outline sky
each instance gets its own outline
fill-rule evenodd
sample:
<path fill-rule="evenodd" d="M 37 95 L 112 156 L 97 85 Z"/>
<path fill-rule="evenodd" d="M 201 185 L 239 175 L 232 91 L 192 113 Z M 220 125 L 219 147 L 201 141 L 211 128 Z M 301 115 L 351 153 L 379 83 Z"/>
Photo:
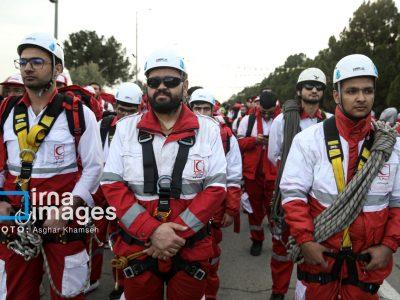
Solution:
<path fill-rule="evenodd" d="M 59 0 L 59 12 L 58 37 L 61 42 L 67 39 L 69 34 L 81 30 L 93 30 L 106 37 L 113 35 L 126 49 L 128 56 L 135 62 L 132 54 L 138 55 L 139 79 L 144 80 L 143 67 L 146 57 L 156 49 L 164 47 L 172 48 L 185 58 L 189 77 L 189 86 L 200 85 L 210 90 L 218 100 L 224 101 L 245 87 L 259 82 L 278 66 L 283 64 L 288 55 L 304 52 L 310 58 L 315 57 L 321 49 L 326 48 L 331 35 L 338 37 L 340 32 L 346 27 L 355 10 L 362 4 L 363 0 L 304 0 L 300 1 L 290 0 L 249 0 L 245 1 L 205 0 L 200 1 L 166 0 Z M 0 38 L 1 42 L 0 59 L 0 81 L 19 71 L 14 68 L 13 60 L 17 58 L 16 47 L 24 36 L 33 32 L 47 32 L 54 33 L 54 5 L 48 0 L 0 0 Z M 138 28 L 138 50 L 136 54 L 136 13 Z M 396 6 L 400 8 L 400 0 L 396 0 Z"/>

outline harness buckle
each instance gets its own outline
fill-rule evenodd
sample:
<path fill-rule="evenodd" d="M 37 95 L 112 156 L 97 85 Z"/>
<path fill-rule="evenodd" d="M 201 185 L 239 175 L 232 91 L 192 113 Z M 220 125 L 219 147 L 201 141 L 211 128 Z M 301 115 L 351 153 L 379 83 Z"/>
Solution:
<path fill-rule="evenodd" d="M 152 135 L 149 133 L 140 133 L 138 136 L 138 142 L 142 144 L 143 143 L 145 143 L 151 141 L 153 139 L 153 135 Z"/>
<path fill-rule="evenodd" d="M 178 140 L 178 143 L 186 146 L 190 146 L 190 147 L 194 145 L 195 141 L 194 137 L 186 137 L 188 138 L 184 138 L 180 140 Z"/>
<path fill-rule="evenodd" d="M 171 191 L 172 177 L 168 175 L 163 175 L 159 177 L 157 181 L 157 194 L 165 194 L 169 192 L 170 193 Z"/>
<path fill-rule="evenodd" d="M 204 279 L 206 275 L 206 272 L 200 268 L 198 269 L 197 269 L 193 276 L 193 278 L 194 278 L 200 281 Z"/>
<path fill-rule="evenodd" d="M 158 211 L 158 208 L 156 208 L 153 214 L 154 217 L 161 222 L 166 222 L 168 218 L 171 213 L 171 209 L 168 209 L 170 210 L 166 212 L 162 212 Z"/>
<path fill-rule="evenodd" d="M 131 266 L 129 266 L 127 267 L 122 270 L 124 274 L 124 275 L 127 279 L 132 278 L 136 275 L 135 274 Z"/>
<path fill-rule="evenodd" d="M 20 155 L 21 162 L 28 162 L 32 163 L 36 158 L 36 154 L 33 150 L 29 149 L 21 149 L 19 157 Z M 33 155 L 31 156 L 33 157 L 32 161 L 24 160 L 24 156 L 27 154 Z"/>
<path fill-rule="evenodd" d="M 59 240 L 59 244 L 60 243 L 64 245 L 67 244 L 68 241 L 65 231 L 64 231 L 58 235 Z"/>

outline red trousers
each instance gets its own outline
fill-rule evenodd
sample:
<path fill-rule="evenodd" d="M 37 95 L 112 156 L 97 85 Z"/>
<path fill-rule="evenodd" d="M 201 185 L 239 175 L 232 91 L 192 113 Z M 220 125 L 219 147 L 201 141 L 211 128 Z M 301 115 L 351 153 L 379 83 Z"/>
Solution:
<path fill-rule="evenodd" d="M 286 294 L 288 290 L 294 265 L 292 261 L 287 257 L 287 253 L 285 245 L 288 241 L 289 231 L 285 230 L 281 236 L 282 241 L 273 236 L 272 239 L 272 250 L 270 266 L 273 285 L 272 286 L 272 292 L 275 294 Z"/>
<path fill-rule="evenodd" d="M 124 278 L 124 293 L 126 300 L 162 300 L 164 295 L 164 280 L 150 271 L 145 272 L 132 278 Z M 189 275 L 184 271 L 180 271 L 171 278 L 167 284 L 167 299 L 170 300 L 185 300 L 184 299 L 199 300 L 204 296 L 206 287 L 206 279 L 201 280 L 201 281 L 194 278 Z M 209 262 L 200 262 L 203 269 L 208 271 L 209 267 Z"/>
<path fill-rule="evenodd" d="M 339 299 L 344 300 L 353 300 L 357 299 L 368 300 L 378 300 L 379 298 L 378 294 L 372 295 L 369 293 L 363 291 L 359 288 L 355 286 L 351 285 L 340 285 L 339 281 L 333 282 L 323 285 L 316 283 L 307 283 L 298 281 L 296 285 L 296 290 L 295 292 L 296 296 L 295 300 L 308 299 L 312 299 L 335 300 Z"/>
<path fill-rule="evenodd" d="M 10 300 L 40 300 L 39 289 L 42 280 L 43 270 L 43 259 L 41 255 L 29 261 L 25 261 L 23 257 L 14 253 L 2 244 L 0 247 L 0 298 Z M 79 241 L 76 241 L 65 244 L 57 243 L 49 243 L 44 246 L 52 278 L 58 290 L 65 294 L 72 294 L 83 289 L 87 274 L 87 268 L 88 256 L 83 242 Z M 51 289 L 51 300 L 60 300 L 65 299 L 58 296 Z M 82 293 L 80 295 L 69 299 L 80 300 L 85 299 Z"/>
<path fill-rule="evenodd" d="M 214 226 L 214 224 L 211 228 L 211 233 L 213 241 L 213 250 L 214 254 L 210 261 L 210 269 L 207 276 L 206 297 L 206 299 L 216 299 L 220 283 L 218 272 L 220 261 L 221 249 L 219 245 L 222 240 L 222 231 L 219 226 Z"/>
<path fill-rule="evenodd" d="M 99 220 L 94 220 L 94 224 L 96 228 L 96 235 L 98 239 L 103 245 L 99 245 L 99 243 L 94 239 L 92 243 L 92 260 L 91 281 L 92 283 L 96 281 L 100 280 L 101 275 L 102 271 L 103 259 L 104 249 L 104 244 L 107 243 L 107 230 L 109 222 L 106 218 L 103 218 Z"/>
<path fill-rule="evenodd" d="M 256 176 L 256 180 L 250 180 L 245 178 L 245 189 L 249 196 L 249 200 L 252 207 L 253 213 L 248 214 L 250 229 L 251 239 L 255 241 L 263 241 L 264 239 L 263 221 L 266 215 L 270 215 L 270 205 L 272 196 L 274 189 L 274 181 L 264 181 L 263 177 Z"/>

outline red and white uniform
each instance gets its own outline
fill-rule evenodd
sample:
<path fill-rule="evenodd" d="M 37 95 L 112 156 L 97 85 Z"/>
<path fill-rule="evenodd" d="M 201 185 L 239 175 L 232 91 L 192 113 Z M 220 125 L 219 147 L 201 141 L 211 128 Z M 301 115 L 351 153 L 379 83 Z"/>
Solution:
<path fill-rule="evenodd" d="M 226 171 L 227 175 L 227 193 L 224 201 L 222 205 L 215 215 L 213 221 L 213 225 L 211 229 L 212 233 L 213 241 L 214 254 L 210 261 L 210 269 L 207 276 L 206 299 L 216 299 L 217 294 L 219 287 L 219 281 L 218 272 L 220 261 L 221 249 L 219 244 L 222 240 L 221 222 L 225 212 L 235 219 L 235 224 L 240 223 L 240 204 L 242 172 L 242 160 L 239 145 L 237 140 L 230 129 L 226 124 L 222 116 L 215 117 L 220 124 L 220 131 L 223 145 L 225 150 L 226 156 L 227 167 Z M 228 150 L 227 147 L 228 139 L 230 145 Z"/>
<path fill-rule="evenodd" d="M 65 111 L 60 114 L 50 131 L 42 143 L 36 154 L 30 182 L 30 189 L 36 188 L 36 192 L 55 192 L 60 195 L 61 200 L 63 192 L 69 192 L 81 198 L 90 206 L 94 204 L 92 196 L 99 184 L 103 166 L 99 132 L 94 114 L 87 107 L 83 106 L 86 129 L 82 135 L 77 150 L 81 159 L 82 171 L 78 174 L 75 141 L 69 130 Z M 43 270 L 43 264 L 41 255 L 27 262 L 22 257 L 7 249 L 6 245 L 0 245 L 0 275 L 1 281 L 0 298 L 39 300 L 39 291 Z M 71 294 L 81 289 L 86 277 L 88 256 L 84 244 L 80 241 L 74 241 L 66 244 L 54 243 L 45 244 L 50 270 L 57 288 L 66 294 Z M 20 151 L 17 137 L 13 130 L 14 109 L 12 109 L 4 124 L 4 131 L 1 137 L 3 142 L 0 146 L 0 187 L 11 191 L 15 190 L 15 178 L 20 174 L 21 166 L 19 155 Z M 21 100 L 27 107 L 30 128 L 37 124 L 44 110 L 37 115 L 33 112 L 27 93 Z M 20 205 L 19 199 L 10 197 L 11 204 L 18 209 Z M 6 99 L 0 107 L 0 117 L 8 100 Z M 61 299 L 51 291 L 51 299 Z M 83 299 L 83 296 L 78 296 L 72 299 Z M 55 90 L 52 99 L 57 94 Z"/>
<path fill-rule="evenodd" d="M 250 137 L 246 137 L 247 127 L 248 127 L 249 115 L 245 116 L 242 120 L 238 129 L 238 140 L 241 151 L 243 155 L 243 173 L 245 189 L 248 194 L 253 213 L 248 215 L 252 240 L 260 241 L 264 240 L 263 220 L 270 210 L 270 203 L 274 187 L 274 183 L 276 176 L 276 169 L 267 158 L 267 146 L 255 143 L 257 135 L 261 134 L 265 136 L 269 136 L 272 122 L 272 119 L 267 122 L 261 116 L 259 110 L 256 110 L 256 119 Z"/>
<path fill-rule="evenodd" d="M 282 192 L 286 223 L 289 225 L 291 234 L 299 245 L 314 240 L 313 235 L 314 230 L 313 221 L 323 210 L 331 205 L 338 195 L 335 179 L 332 166 L 328 159 L 322 122 L 301 132 L 294 139 L 284 170 L 280 186 Z M 400 243 L 400 141 L 398 137 L 397 142 L 390 158 L 384 165 L 379 174 L 373 181 L 369 191 L 362 211 L 350 227 L 350 236 L 352 244 L 352 251 L 357 254 L 372 246 L 382 244 L 396 251 Z M 358 155 L 365 138 L 372 128 L 370 117 L 356 123 L 345 117 L 341 111 L 337 108 L 335 113 L 337 126 L 344 157 L 343 162 L 343 169 L 348 183 L 356 171 Z M 299 298 L 304 297 L 311 299 L 319 298 L 334 299 L 341 295 L 342 299 L 378 299 L 377 295 L 373 296 L 352 285 L 341 285 L 337 281 L 322 285 L 315 283 L 298 282 L 296 294 Z M 361 262 L 357 261 L 359 281 L 380 284 L 392 271 L 392 261 L 386 267 L 379 270 L 364 272 Z M 303 271 L 314 274 L 321 272 L 329 272 L 335 259 L 324 257 L 330 267 L 326 270 L 322 270 L 320 266 L 315 266 L 304 263 L 299 266 Z M 337 252 L 341 247 L 343 232 L 339 232 L 321 244 Z M 342 270 L 343 278 L 347 278 L 346 270 Z"/>
<path fill-rule="evenodd" d="M 274 120 L 272 125 L 269 139 L 268 150 L 268 158 L 276 167 L 281 159 L 284 135 L 284 116 L 281 112 Z M 300 126 L 301 130 L 303 130 L 324 120 L 324 118 L 321 110 L 319 109 L 316 113 L 314 118 L 311 118 L 308 114 L 303 111 L 300 116 Z M 323 112 L 325 113 L 327 119 L 333 115 L 332 114 Z"/>
<path fill-rule="evenodd" d="M 280 241 L 279 237 L 273 236 L 272 240 L 271 271 L 273 285 L 272 289 L 274 294 L 286 294 L 289 287 L 293 267 L 293 263 L 288 259 L 285 245 L 289 235 L 289 231 L 283 231 L 281 238 L 284 242 Z M 280 113 L 274 120 L 272 124 L 271 129 L 268 147 L 268 158 L 274 165 L 278 167 L 281 159 L 284 135 L 284 126 L 285 122 L 283 113 Z M 300 117 L 300 128 L 303 130 L 318 123 L 323 121 L 324 117 L 320 109 L 319 108 L 313 119 L 302 110 Z M 331 114 L 325 113 L 327 118 L 333 115 Z"/>
<path fill-rule="evenodd" d="M 121 227 L 136 239 L 147 242 L 160 223 L 153 215 L 158 205 L 158 196 L 143 193 L 144 184 L 142 147 L 138 140 L 139 129 L 145 130 L 154 134 L 153 144 L 154 154 L 159 175 L 171 175 L 179 145 L 177 141 L 185 137 L 195 135 L 196 142 L 190 149 L 188 159 L 184 168 L 182 178 L 182 188 L 180 200 L 171 199 L 170 203 L 171 211 L 168 221 L 180 224 L 189 227 L 186 231 L 176 233 L 186 239 L 193 235 L 205 226 L 222 204 L 226 192 L 226 162 L 220 136 L 219 125 L 209 118 L 193 114 L 186 106 L 182 105 L 182 111 L 173 129 L 172 133 L 167 136 L 163 134 L 158 120 L 152 111 L 143 114 L 127 116 L 119 121 L 113 138 L 102 181 L 102 189 L 110 205 L 116 208 L 116 213 Z M 163 282 L 159 277 L 148 270 L 141 275 L 130 279 L 124 279 L 124 294 L 127 299 L 152 299 L 156 297 L 161 297 Z M 191 277 L 184 272 L 178 272 L 168 283 L 168 294 L 179 299 L 199 299 L 204 295 L 206 280 L 199 281 Z M 183 247 L 179 252 L 182 258 L 189 261 L 199 261 L 204 268 L 208 269 L 208 261 L 213 255 L 212 241 L 210 236 L 194 243 L 193 248 Z M 117 255 L 127 256 L 144 248 L 139 245 L 127 245 L 119 236 L 114 246 L 114 250 Z M 159 268 L 166 271 L 171 267 L 171 261 L 158 261 Z"/>

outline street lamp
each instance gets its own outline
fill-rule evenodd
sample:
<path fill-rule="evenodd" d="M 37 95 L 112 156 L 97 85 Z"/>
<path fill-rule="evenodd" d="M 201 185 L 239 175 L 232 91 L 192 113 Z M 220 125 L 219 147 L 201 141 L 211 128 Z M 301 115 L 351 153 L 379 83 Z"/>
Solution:
<path fill-rule="evenodd" d="M 54 31 L 54 35 L 57 40 L 58 36 L 58 0 L 49 0 L 50 2 L 55 4 L 55 18 Z"/>
<path fill-rule="evenodd" d="M 137 84 L 138 82 L 138 12 L 137 9 L 135 14 L 136 26 L 136 32 L 135 53 L 134 58 L 135 56 L 135 79 Z M 153 9 L 149 8 L 148 7 L 147 11 L 151 11 Z"/>

